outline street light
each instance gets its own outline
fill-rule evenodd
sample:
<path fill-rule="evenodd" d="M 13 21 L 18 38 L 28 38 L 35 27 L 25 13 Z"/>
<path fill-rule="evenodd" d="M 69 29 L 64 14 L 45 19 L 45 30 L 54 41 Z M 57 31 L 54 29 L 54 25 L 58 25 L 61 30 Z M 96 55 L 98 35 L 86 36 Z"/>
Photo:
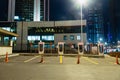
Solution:
<path fill-rule="evenodd" d="M 80 4 L 80 12 L 81 20 L 80 18 L 81 30 L 81 42 L 83 42 L 83 32 L 82 19 L 82 15 L 83 17 L 82 11 L 83 7 L 82 9 L 83 5 L 83 1 L 82 0 L 78 0 L 81 1 Z"/>
<path fill-rule="evenodd" d="M 83 12 L 82 13 L 83 9 L 83 5 L 87 4 L 88 2 L 88 0 L 73 0 L 75 1 L 75 5 L 79 6 L 80 8 L 80 18 L 81 30 L 81 41 L 82 43 L 84 39 L 83 38 L 83 23 L 82 25 Z"/>

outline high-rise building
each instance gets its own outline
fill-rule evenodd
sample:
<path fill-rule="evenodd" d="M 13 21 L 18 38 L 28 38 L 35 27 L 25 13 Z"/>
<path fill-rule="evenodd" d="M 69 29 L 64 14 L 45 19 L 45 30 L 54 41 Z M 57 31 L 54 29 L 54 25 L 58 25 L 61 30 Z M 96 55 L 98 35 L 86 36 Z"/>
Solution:
<path fill-rule="evenodd" d="M 119 28 L 120 24 L 119 25 L 120 21 L 120 10 L 119 5 L 120 1 L 118 0 L 108 0 L 104 1 L 104 23 L 105 35 L 106 41 L 108 44 L 106 45 L 115 45 L 118 43 L 116 42 L 120 40 L 120 36 L 119 32 L 120 30 L 120 26 Z"/>
<path fill-rule="evenodd" d="M 8 5 L 8 0 L 2 0 L 0 6 L 0 11 L 1 9 L 0 14 L 0 21 L 7 21 L 7 20 L 8 16 L 7 18 L 8 12 L 8 7 L 7 9 Z"/>
<path fill-rule="evenodd" d="M 93 44 L 100 42 L 102 42 L 103 44 L 104 40 L 104 31 L 103 20 L 102 5 L 102 4 L 97 1 L 98 2 L 93 3 L 88 9 L 88 12 L 87 17 L 88 15 L 87 20 L 87 38 L 89 43 L 95 43 Z"/>
<path fill-rule="evenodd" d="M 8 15 L 8 21 L 42 21 L 46 20 L 46 16 L 48 19 L 49 17 L 45 14 L 49 12 L 46 11 L 49 11 L 49 8 L 45 8 L 47 7 L 45 6 L 50 7 L 46 4 L 49 4 L 48 2 L 50 1 L 48 0 L 9 0 L 9 4 Z"/>
<path fill-rule="evenodd" d="M 117 41 L 120 41 L 120 33 L 119 35 L 120 27 L 120 10 L 119 3 L 120 5 L 120 0 L 110 0 L 110 17 L 111 25 L 113 26 L 111 26 L 113 38 L 113 42 L 117 43 Z"/>

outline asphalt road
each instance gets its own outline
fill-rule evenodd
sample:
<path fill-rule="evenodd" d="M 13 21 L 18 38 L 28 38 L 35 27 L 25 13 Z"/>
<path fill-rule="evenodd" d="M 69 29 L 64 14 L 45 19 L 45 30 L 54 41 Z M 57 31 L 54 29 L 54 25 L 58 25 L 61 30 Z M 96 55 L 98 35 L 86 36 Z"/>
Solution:
<path fill-rule="evenodd" d="M 95 58 L 81 57 L 80 60 L 80 64 L 76 64 L 77 62 L 77 57 L 63 57 L 63 62 L 61 65 L 59 62 L 59 57 L 56 56 L 52 57 L 44 57 L 44 63 L 39 63 L 40 61 L 40 56 L 19 56 L 15 57 L 9 58 L 9 62 L 7 63 L 4 62 L 4 59 L 0 59 L 0 80 L 120 80 L 120 65 L 115 64 L 115 58 L 108 57 L 102 58 Z"/>

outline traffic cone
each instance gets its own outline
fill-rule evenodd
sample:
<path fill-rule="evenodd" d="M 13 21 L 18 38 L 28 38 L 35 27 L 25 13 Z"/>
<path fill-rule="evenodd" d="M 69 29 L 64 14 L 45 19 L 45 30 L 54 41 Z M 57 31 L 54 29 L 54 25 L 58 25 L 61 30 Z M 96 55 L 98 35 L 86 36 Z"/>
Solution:
<path fill-rule="evenodd" d="M 80 55 L 78 55 L 77 64 L 81 63 L 80 62 Z"/>
<path fill-rule="evenodd" d="M 8 52 L 6 52 L 5 62 L 8 62 Z"/>
<path fill-rule="evenodd" d="M 41 63 L 45 62 L 44 61 L 43 56 L 41 56 L 40 64 Z"/>
<path fill-rule="evenodd" d="M 116 64 L 119 64 L 118 57 L 118 55 L 116 55 Z"/>

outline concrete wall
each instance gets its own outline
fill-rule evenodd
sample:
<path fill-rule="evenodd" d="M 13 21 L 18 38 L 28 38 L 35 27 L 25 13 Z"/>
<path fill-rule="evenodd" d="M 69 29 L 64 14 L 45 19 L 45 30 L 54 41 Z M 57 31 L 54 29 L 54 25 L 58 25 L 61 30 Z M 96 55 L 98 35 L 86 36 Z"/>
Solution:
<path fill-rule="evenodd" d="M 77 40 L 77 36 L 80 35 L 81 37 L 81 34 L 79 33 L 67 33 L 65 34 L 55 34 L 54 37 L 55 35 L 55 39 L 54 43 L 57 44 L 59 42 L 65 42 L 65 44 L 69 44 L 70 43 L 74 44 L 78 45 L 76 44 L 82 40 Z M 82 35 L 84 36 L 83 39 L 84 43 L 86 43 L 87 40 L 86 33 Z M 74 36 L 74 40 L 70 40 L 70 35 L 73 35 Z M 67 36 L 67 40 L 64 40 L 64 36 Z"/>
<path fill-rule="evenodd" d="M 0 47 L 0 55 L 5 55 L 7 51 L 9 53 L 7 54 L 12 54 L 12 47 L 6 47 L 2 46 L 4 47 Z"/>
<path fill-rule="evenodd" d="M 66 21 L 55 21 L 55 26 L 80 26 L 81 24 L 81 20 L 70 20 Z M 86 20 L 82 20 L 82 25 L 86 25 Z"/>
<path fill-rule="evenodd" d="M 40 21 L 30 22 L 17 22 L 17 35 L 18 33 L 19 37 L 17 37 L 16 45 L 14 49 L 15 50 L 27 50 L 27 43 L 28 29 L 30 27 L 54 27 L 65 26 L 63 27 L 72 26 L 80 26 L 80 20 L 70 20 L 68 21 L 42 21 L 38 22 Z M 83 25 L 86 25 L 86 20 L 83 20 Z"/>

